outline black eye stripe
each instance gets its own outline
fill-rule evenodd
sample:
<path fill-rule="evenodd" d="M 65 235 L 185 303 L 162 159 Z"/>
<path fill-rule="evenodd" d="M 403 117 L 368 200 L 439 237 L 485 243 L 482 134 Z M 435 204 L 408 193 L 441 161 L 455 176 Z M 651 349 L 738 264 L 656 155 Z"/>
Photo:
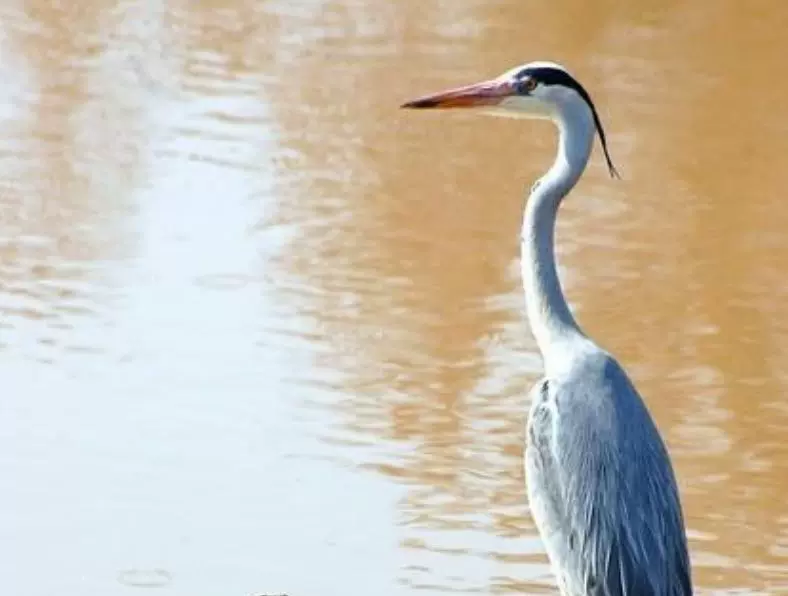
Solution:
<path fill-rule="evenodd" d="M 605 132 L 594 105 L 588 92 L 570 75 L 565 71 L 558 68 L 546 67 L 527 67 L 518 72 L 515 78 L 519 80 L 525 77 L 530 77 L 542 84 L 547 86 L 554 85 L 560 85 L 575 90 L 587 104 L 591 110 L 595 125 L 599 135 L 609 170 L 612 176 L 619 177 L 608 150 Z"/>

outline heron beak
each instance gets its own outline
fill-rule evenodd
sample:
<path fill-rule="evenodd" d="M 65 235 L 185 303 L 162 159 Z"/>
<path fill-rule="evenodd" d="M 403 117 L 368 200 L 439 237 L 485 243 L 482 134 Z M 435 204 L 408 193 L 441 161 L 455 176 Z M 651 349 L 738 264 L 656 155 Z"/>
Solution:
<path fill-rule="evenodd" d="M 515 90 L 511 82 L 507 80 L 494 79 L 492 80 L 466 86 L 421 97 L 403 104 L 402 108 L 418 109 L 431 108 L 464 108 L 497 105 L 506 98 L 516 94 Z"/>

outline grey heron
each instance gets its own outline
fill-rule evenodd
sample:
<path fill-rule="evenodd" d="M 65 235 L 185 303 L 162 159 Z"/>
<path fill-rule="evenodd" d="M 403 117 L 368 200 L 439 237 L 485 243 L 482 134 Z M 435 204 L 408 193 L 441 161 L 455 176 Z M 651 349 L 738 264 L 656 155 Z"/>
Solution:
<path fill-rule="evenodd" d="M 521 239 L 521 265 L 528 321 L 543 359 L 545 376 L 530 391 L 531 404 L 526 428 L 525 473 L 530 510 L 563 596 L 689 596 L 693 591 L 683 513 L 673 468 L 667 449 L 646 406 L 629 377 L 614 357 L 585 334 L 574 318 L 561 289 L 554 253 L 555 222 L 562 199 L 572 190 L 586 168 L 597 131 L 611 176 L 618 176 L 609 154 L 604 130 L 590 95 L 563 66 L 550 62 L 533 62 L 512 69 L 491 80 L 422 97 L 402 105 L 406 108 L 472 108 L 491 115 L 552 120 L 560 131 L 554 164 L 532 187 L 524 212 Z"/>

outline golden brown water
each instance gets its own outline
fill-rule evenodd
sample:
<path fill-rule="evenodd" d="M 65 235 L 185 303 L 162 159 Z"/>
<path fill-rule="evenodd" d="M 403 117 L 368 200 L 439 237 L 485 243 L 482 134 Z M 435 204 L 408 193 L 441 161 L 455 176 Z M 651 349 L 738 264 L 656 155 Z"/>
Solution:
<path fill-rule="evenodd" d="M 517 260 L 522 193 L 551 161 L 556 134 L 548 124 L 399 111 L 396 106 L 415 95 L 488 77 L 533 58 L 563 61 L 589 87 L 600 110 L 624 181 L 610 181 L 599 153 L 561 214 L 559 241 L 564 283 L 584 328 L 622 360 L 642 391 L 669 444 L 680 479 L 698 593 L 788 594 L 788 307 L 787 108 L 788 3 L 583 2 L 361 1 L 45 2 L 6 2 L 0 10 L 3 94 L 0 116 L 0 404 L 0 584 L 13 596 L 128 594 L 153 585 L 160 594 L 244 596 L 285 592 L 295 596 L 553 592 L 555 586 L 525 504 L 522 452 L 526 392 L 540 374 L 540 360 L 524 318 Z"/>

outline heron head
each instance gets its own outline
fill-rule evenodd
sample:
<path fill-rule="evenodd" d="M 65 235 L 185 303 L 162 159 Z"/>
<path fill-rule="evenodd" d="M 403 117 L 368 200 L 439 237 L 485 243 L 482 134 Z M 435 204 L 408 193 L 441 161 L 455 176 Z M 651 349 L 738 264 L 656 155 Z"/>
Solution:
<path fill-rule="evenodd" d="M 604 130 L 594 105 L 587 91 L 564 67 L 556 63 L 539 61 L 530 63 L 513 68 L 490 80 L 432 94 L 405 103 L 400 107 L 414 109 L 473 108 L 484 114 L 517 118 L 558 120 L 569 110 L 583 110 L 590 114 L 600 138 L 611 175 L 618 176 L 609 155 Z"/>

